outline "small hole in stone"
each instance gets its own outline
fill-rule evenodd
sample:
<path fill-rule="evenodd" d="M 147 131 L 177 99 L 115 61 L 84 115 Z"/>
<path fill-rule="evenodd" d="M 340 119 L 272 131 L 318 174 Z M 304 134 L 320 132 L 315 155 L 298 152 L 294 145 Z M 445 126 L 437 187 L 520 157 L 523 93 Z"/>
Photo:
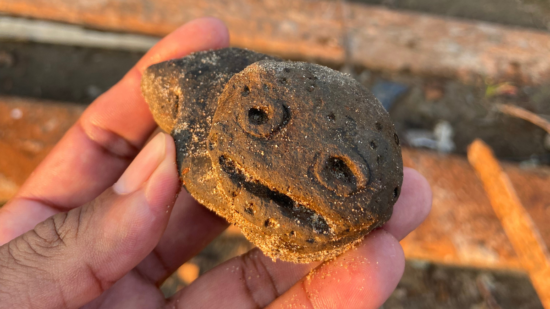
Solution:
<path fill-rule="evenodd" d="M 315 88 L 315 86 L 313 85 L 309 85 L 311 86 L 307 87 L 308 92 L 313 92 Z"/>
<path fill-rule="evenodd" d="M 394 139 L 396 144 L 399 145 L 400 143 L 400 141 L 398 136 L 395 132 L 394 134 Z"/>
<path fill-rule="evenodd" d="M 399 187 L 396 187 L 393 192 L 393 198 L 397 198 L 399 195 Z"/>
<path fill-rule="evenodd" d="M 284 77 L 282 78 L 278 81 L 282 84 L 287 84 L 287 79 Z"/>
<path fill-rule="evenodd" d="M 249 122 L 255 125 L 261 125 L 266 123 L 269 119 L 268 115 L 264 110 L 257 108 L 251 108 L 248 113 Z"/>
<path fill-rule="evenodd" d="M 380 123 L 376 122 L 375 125 L 377 130 L 380 131 L 384 128 L 383 127 Z"/>
<path fill-rule="evenodd" d="M 247 96 L 249 95 L 250 91 L 249 87 L 248 86 L 244 86 L 243 93 L 242 91 L 242 96 L 246 97 Z"/>
<path fill-rule="evenodd" d="M 314 239 L 310 238 L 310 239 L 305 240 L 309 243 L 314 243 Z"/>
<path fill-rule="evenodd" d="M 370 142 L 370 146 L 374 151 L 377 147 L 377 144 L 373 141 Z"/>
<path fill-rule="evenodd" d="M 294 237 L 296 236 L 296 232 L 295 231 L 291 231 L 289 234 L 289 236 Z"/>
<path fill-rule="evenodd" d="M 268 218 L 264 223 L 265 227 L 274 228 L 278 228 L 280 226 L 277 221 L 277 220 L 273 218 Z"/>
<path fill-rule="evenodd" d="M 287 73 L 291 72 L 290 71 L 290 69 L 288 68 L 284 68 L 284 72 Z"/>
<path fill-rule="evenodd" d="M 245 212 L 251 215 L 254 215 L 255 213 L 253 205 L 254 206 L 253 204 L 249 204 L 246 208 L 245 206 Z"/>
<path fill-rule="evenodd" d="M 335 121 L 336 116 L 335 115 L 334 113 L 330 113 L 327 117 L 329 120 L 334 121 Z"/>

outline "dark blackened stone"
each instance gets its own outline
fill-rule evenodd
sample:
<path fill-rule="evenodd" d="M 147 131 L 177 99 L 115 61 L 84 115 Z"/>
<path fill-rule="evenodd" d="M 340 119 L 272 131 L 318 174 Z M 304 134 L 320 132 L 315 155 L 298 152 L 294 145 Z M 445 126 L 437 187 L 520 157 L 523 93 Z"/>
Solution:
<path fill-rule="evenodd" d="M 153 66 L 144 75 L 143 92 L 159 125 L 172 133 L 176 141 L 180 171 L 185 188 L 199 201 L 241 228 L 246 237 L 271 257 L 294 262 L 307 262 L 331 258 L 347 250 L 373 229 L 382 225 L 390 218 L 402 184 L 403 172 L 400 146 L 388 114 L 374 96 L 349 76 L 319 65 L 270 59 L 266 56 L 237 49 L 226 49 L 218 51 L 198 53 L 182 59 Z"/>
<path fill-rule="evenodd" d="M 180 59 L 172 60 L 152 65 L 144 72 L 142 80 L 142 92 L 158 125 L 165 131 L 172 135 L 176 143 L 178 169 L 185 188 L 200 202 L 210 208 L 217 207 L 225 207 L 227 203 L 220 195 L 216 187 L 217 183 L 212 172 L 212 165 L 206 146 L 206 139 L 209 133 L 212 120 L 218 104 L 218 98 L 227 83 L 233 75 L 241 71 L 249 65 L 258 61 L 268 59 L 276 60 L 277 58 L 238 48 L 226 48 L 218 50 L 198 52 Z"/>
<path fill-rule="evenodd" d="M 250 240 L 270 256 L 297 262 L 307 262 L 326 259 L 341 253 L 373 229 L 382 225 L 391 217 L 393 206 L 398 197 L 403 177 L 401 150 L 395 138 L 395 131 L 388 114 L 374 96 L 348 75 L 315 64 L 295 62 L 260 61 L 249 66 L 230 80 L 221 96 L 209 138 L 210 155 L 224 192 L 233 192 L 229 196 L 235 213 L 233 220 Z"/>

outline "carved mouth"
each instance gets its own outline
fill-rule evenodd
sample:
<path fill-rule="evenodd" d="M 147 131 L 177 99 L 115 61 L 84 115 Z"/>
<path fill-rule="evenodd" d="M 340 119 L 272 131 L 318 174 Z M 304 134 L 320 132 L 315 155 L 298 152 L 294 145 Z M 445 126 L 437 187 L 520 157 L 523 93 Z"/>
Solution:
<path fill-rule="evenodd" d="M 219 156 L 219 163 L 221 168 L 229 177 L 234 184 L 261 199 L 267 201 L 271 201 L 277 206 L 280 213 L 284 216 L 303 226 L 312 228 L 315 233 L 320 234 L 330 234 L 330 228 L 323 216 L 291 198 L 291 197 L 268 187 L 257 180 L 249 178 L 241 167 L 237 166 L 234 160 L 225 155 Z"/>

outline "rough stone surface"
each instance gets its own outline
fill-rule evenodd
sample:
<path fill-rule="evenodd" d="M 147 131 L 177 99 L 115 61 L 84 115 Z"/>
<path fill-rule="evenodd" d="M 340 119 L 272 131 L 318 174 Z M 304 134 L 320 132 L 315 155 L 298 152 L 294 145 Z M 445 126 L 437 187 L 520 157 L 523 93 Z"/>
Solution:
<path fill-rule="evenodd" d="M 225 50 L 199 53 L 179 60 L 166 62 L 151 67 L 144 76 L 143 92 L 159 125 L 174 136 L 178 152 L 178 162 L 184 186 L 199 201 L 241 228 L 246 237 L 271 257 L 294 262 L 307 262 L 331 258 L 349 248 L 374 228 L 379 227 L 391 217 L 393 206 L 399 195 L 403 176 L 400 143 L 388 115 L 376 98 L 349 76 L 316 64 L 264 60 L 266 56 L 236 49 Z"/>
<path fill-rule="evenodd" d="M 234 48 L 227 48 L 215 51 L 198 52 L 181 59 L 171 60 L 150 66 L 144 73 L 142 81 L 142 92 L 148 103 L 156 121 L 162 129 L 173 136 L 176 144 L 178 169 L 185 187 L 198 201 L 207 206 L 214 205 L 218 207 L 224 207 L 227 203 L 215 189 L 217 182 L 212 171 L 212 164 L 206 148 L 206 139 L 210 130 L 211 122 L 217 107 L 218 97 L 231 77 L 253 63 L 262 60 L 276 58 L 246 50 Z"/>

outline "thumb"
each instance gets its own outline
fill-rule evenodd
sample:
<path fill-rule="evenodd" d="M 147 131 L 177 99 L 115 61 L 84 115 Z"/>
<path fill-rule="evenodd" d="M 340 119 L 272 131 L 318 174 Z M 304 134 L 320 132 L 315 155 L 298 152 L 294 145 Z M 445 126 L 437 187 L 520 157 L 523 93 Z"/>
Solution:
<path fill-rule="evenodd" d="M 171 137 L 160 132 L 139 154 L 114 186 L 106 191 L 93 201 L 66 213 L 59 213 L 39 224 L 32 230 L 0 247 L 0 308 L 68 308 L 79 307 L 98 296 L 133 268 L 153 250 L 165 229 L 173 203 L 180 187 L 175 161 L 175 146 Z"/>

